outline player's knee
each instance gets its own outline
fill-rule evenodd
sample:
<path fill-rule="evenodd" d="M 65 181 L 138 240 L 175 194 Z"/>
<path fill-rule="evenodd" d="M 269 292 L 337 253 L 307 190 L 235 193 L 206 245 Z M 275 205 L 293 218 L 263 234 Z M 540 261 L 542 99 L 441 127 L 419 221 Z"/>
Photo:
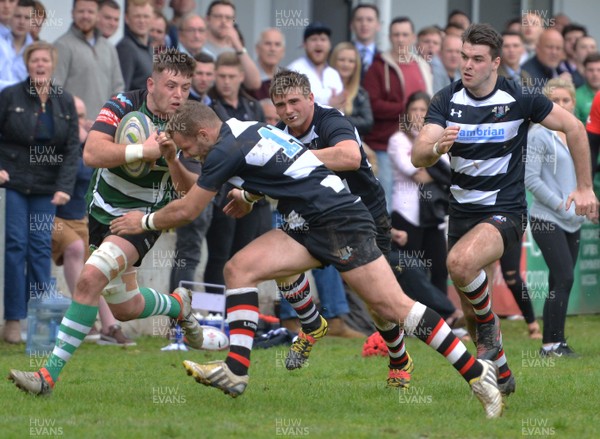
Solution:
<path fill-rule="evenodd" d="M 65 248 L 63 256 L 63 260 L 67 263 L 69 261 L 79 261 L 83 262 L 85 255 L 85 250 L 83 240 L 79 240 L 74 242 Z"/>
<path fill-rule="evenodd" d="M 461 255 L 456 252 L 449 252 L 447 259 L 447 266 L 448 272 L 452 280 L 460 285 L 462 285 L 466 282 L 470 281 L 472 279 L 469 279 L 472 268 L 470 262 L 467 257 Z"/>
<path fill-rule="evenodd" d="M 124 251 L 117 245 L 111 242 L 103 242 L 91 255 L 86 262 L 86 264 L 94 267 L 100 271 L 109 281 L 115 278 L 127 268 L 127 257 Z"/>
<path fill-rule="evenodd" d="M 89 269 L 89 267 L 84 267 L 77 281 L 75 290 L 73 293 L 73 299 L 77 301 L 84 301 L 91 295 L 97 294 L 99 295 L 103 287 L 106 283 L 106 279 L 98 271 Z"/>
<path fill-rule="evenodd" d="M 261 279 L 256 269 L 258 262 L 256 260 L 252 261 L 243 257 L 234 257 L 226 263 L 223 271 L 225 283 L 228 288 L 237 288 L 241 287 L 254 286 L 262 281 L 270 279 Z"/>

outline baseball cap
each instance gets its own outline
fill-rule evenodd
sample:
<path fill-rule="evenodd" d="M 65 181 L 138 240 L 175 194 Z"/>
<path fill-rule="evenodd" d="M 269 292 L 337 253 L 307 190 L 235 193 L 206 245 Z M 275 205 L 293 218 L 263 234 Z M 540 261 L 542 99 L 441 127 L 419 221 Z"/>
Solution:
<path fill-rule="evenodd" d="M 331 36 L 331 30 L 328 26 L 321 22 L 317 21 L 310 23 L 305 29 L 303 38 L 305 42 L 307 38 L 313 35 L 324 33 L 329 37 Z"/>

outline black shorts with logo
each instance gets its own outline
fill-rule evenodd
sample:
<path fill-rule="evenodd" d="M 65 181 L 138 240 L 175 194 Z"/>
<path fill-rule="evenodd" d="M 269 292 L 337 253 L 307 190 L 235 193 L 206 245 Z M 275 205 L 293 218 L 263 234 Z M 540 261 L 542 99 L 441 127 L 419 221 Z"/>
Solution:
<path fill-rule="evenodd" d="M 376 226 L 370 213 L 361 202 L 354 205 L 336 210 L 310 223 L 306 223 L 297 230 L 284 229 L 285 233 L 305 247 L 315 259 L 319 260 L 324 266 L 331 265 L 341 273 L 368 264 L 383 255 L 377 244 L 376 237 Z"/>
<path fill-rule="evenodd" d="M 144 257 L 151 249 L 160 235 L 161 235 L 161 231 L 146 231 L 141 234 L 133 235 L 119 235 L 120 237 L 129 242 L 136 248 L 139 256 L 138 260 L 132 265 L 138 267 L 140 266 Z M 90 214 L 88 227 L 89 229 L 89 240 L 90 246 L 99 247 L 107 236 L 114 235 L 110 230 L 110 226 L 99 222 L 92 216 Z"/>
<path fill-rule="evenodd" d="M 498 230 L 502 237 L 504 245 L 504 252 L 516 245 L 521 245 L 522 236 L 527 226 L 527 216 L 525 213 L 519 216 L 518 214 L 495 213 L 475 216 L 465 216 L 454 214 L 450 215 L 448 227 L 448 250 L 450 250 L 457 241 L 479 223 L 488 223 L 494 226 Z"/>

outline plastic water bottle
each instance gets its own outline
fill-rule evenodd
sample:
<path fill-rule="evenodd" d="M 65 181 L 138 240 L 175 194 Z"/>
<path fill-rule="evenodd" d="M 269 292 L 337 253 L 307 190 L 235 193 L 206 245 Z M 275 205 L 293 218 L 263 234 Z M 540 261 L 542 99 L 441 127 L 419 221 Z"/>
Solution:
<path fill-rule="evenodd" d="M 52 352 L 54 347 L 60 324 L 67 310 L 71 303 L 71 300 L 59 294 L 55 290 L 42 295 L 38 298 L 30 300 L 28 307 L 27 326 L 27 334 L 26 353 L 30 355 L 46 355 Z"/>

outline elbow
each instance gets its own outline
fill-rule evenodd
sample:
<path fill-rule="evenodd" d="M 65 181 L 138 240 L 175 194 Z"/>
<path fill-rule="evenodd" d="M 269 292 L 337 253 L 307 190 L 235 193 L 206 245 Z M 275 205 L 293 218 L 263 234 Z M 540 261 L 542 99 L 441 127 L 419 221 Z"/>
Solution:
<path fill-rule="evenodd" d="M 428 167 L 428 163 L 425 162 L 415 155 L 413 150 L 413 154 L 411 156 L 411 164 L 416 168 Z"/>
<path fill-rule="evenodd" d="M 86 166 L 91 167 L 96 167 L 93 156 L 90 152 L 89 149 L 91 148 L 87 147 L 87 148 L 84 147 L 82 156 L 83 162 Z"/>
<path fill-rule="evenodd" d="M 357 170 L 360 168 L 362 160 L 362 156 L 360 152 L 357 148 L 356 153 L 354 153 L 348 157 L 347 163 L 347 167 L 351 170 Z"/>

